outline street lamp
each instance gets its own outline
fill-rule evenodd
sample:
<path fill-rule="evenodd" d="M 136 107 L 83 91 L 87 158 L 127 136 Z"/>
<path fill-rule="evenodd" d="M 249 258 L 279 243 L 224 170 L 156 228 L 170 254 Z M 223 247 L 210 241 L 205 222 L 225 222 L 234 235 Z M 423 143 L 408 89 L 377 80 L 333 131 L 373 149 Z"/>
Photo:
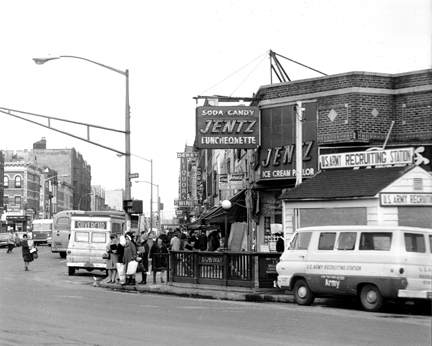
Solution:
<path fill-rule="evenodd" d="M 67 177 L 70 175 L 66 174 L 61 174 L 63 175 L 55 175 L 45 179 L 45 175 L 44 177 L 43 192 L 43 209 L 42 207 L 43 215 L 44 220 L 46 215 L 45 212 L 45 193 L 46 183 L 51 180 L 60 177 Z M 50 210 L 49 214 L 51 214 L 51 200 L 50 203 Z M 45 170 L 44 173 L 48 173 L 48 170 Z"/>
<path fill-rule="evenodd" d="M 160 229 L 160 222 L 161 220 L 160 215 L 160 211 L 159 192 L 159 185 L 155 184 L 151 183 L 153 182 L 143 181 L 135 181 L 135 183 L 146 183 L 151 185 L 151 198 L 150 215 L 151 219 L 150 220 L 150 228 L 152 228 L 153 224 L 153 216 L 152 214 L 153 210 L 152 206 L 153 202 L 153 197 L 152 199 L 153 193 L 153 186 L 156 186 L 157 188 L 157 199 L 158 207 L 157 207 L 159 219 L 159 223 L 157 228 L 159 233 Z"/>
<path fill-rule="evenodd" d="M 224 210 L 225 220 L 225 238 L 224 245 L 225 249 L 227 249 L 228 239 L 228 213 L 232 206 L 232 205 L 231 201 L 227 200 L 225 200 L 221 202 L 221 205 Z"/>
<path fill-rule="evenodd" d="M 153 185 L 153 160 L 151 159 L 147 159 L 138 155 L 130 153 L 130 155 L 135 157 L 139 158 L 148 162 L 150 162 L 151 171 L 150 180 L 151 181 L 150 184 Z M 150 225 L 154 224 L 153 223 L 153 217 L 152 213 L 153 209 L 153 189 L 151 189 L 151 194 L 150 199 L 151 197 L 150 214 Z M 119 157 L 121 157 L 125 155 L 119 154 L 116 155 Z"/>
<path fill-rule="evenodd" d="M 82 195 L 79 201 L 78 206 L 78 210 L 82 210 L 80 208 L 81 200 L 82 200 L 84 196 L 88 195 L 92 195 L 95 193 L 93 192 L 89 192 L 91 193 L 86 193 Z"/>
<path fill-rule="evenodd" d="M 37 58 L 33 58 L 34 62 L 39 65 L 41 65 L 48 61 L 54 60 L 62 58 L 74 58 L 86 61 L 100 66 L 110 70 L 118 73 L 126 77 L 126 95 L 125 118 L 125 182 L 125 199 L 130 201 L 131 197 L 131 186 L 130 175 L 131 171 L 130 156 L 130 116 L 129 93 L 129 73 L 128 68 L 124 71 L 87 59 L 82 57 L 74 56 L 65 55 L 61 56 L 53 56 Z M 130 231 L 131 222 L 130 215 L 126 213 L 126 231 Z"/>

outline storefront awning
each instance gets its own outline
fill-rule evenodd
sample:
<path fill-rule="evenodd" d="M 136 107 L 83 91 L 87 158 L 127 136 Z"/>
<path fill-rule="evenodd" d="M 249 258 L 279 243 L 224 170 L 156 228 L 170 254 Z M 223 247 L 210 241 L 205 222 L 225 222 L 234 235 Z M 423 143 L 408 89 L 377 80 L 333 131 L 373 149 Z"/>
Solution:
<path fill-rule="evenodd" d="M 247 190 L 242 190 L 231 198 L 230 201 L 232 203 L 232 207 L 228 212 L 228 223 L 239 222 L 246 222 L 247 218 L 247 212 L 245 200 L 245 191 Z M 221 223 L 225 222 L 225 218 L 226 214 L 224 209 L 220 206 L 215 208 L 199 218 L 199 219 L 188 225 L 188 229 L 198 229 L 212 224 Z"/>
<path fill-rule="evenodd" d="M 317 200 L 341 198 L 352 198 L 373 197 L 396 180 L 416 166 L 412 165 L 410 166 L 363 169 L 338 169 L 323 171 L 312 178 L 282 194 L 278 199 L 287 201 L 310 200 Z"/>

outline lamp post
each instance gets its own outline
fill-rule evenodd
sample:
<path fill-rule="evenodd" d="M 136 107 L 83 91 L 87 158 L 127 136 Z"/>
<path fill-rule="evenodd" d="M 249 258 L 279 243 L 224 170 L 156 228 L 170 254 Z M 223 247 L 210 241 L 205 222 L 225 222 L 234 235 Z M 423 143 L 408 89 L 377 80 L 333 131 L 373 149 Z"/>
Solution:
<path fill-rule="evenodd" d="M 46 179 L 44 177 L 43 192 L 43 209 L 42 207 L 43 215 L 44 220 L 46 215 L 45 210 L 45 195 L 46 183 L 51 180 L 60 177 L 67 177 L 70 175 L 66 174 L 61 174 L 63 175 L 55 175 Z M 50 205 L 50 214 L 51 212 L 51 203 Z M 46 173 L 49 171 L 47 170 L 44 172 Z"/>
<path fill-rule="evenodd" d="M 131 186 L 130 175 L 131 171 L 130 156 L 130 116 L 129 93 L 129 73 L 128 68 L 124 71 L 87 59 L 82 57 L 74 56 L 65 55 L 61 56 L 54 56 L 38 58 L 33 59 L 36 64 L 41 65 L 48 61 L 63 58 L 74 58 L 86 61 L 100 66 L 110 70 L 118 73 L 126 77 L 126 94 L 125 117 L 125 183 L 125 199 L 130 201 L 131 197 Z M 125 215 L 126 219 L 126 231 L 129 231 L 131 226 L 131 220 L 130 215 L 126 213 Z"/>
<path fill-rule="evenodd" d="M 135 157 L 139 158 L 148 162 L 150 162 L 151 173 L 150 178 L 150 184 L 153 185 L 153 160 L 151 159 L 147 159 L 138 155 L 130 153 L 130 155 Z M 151 197 L 150 212 L 150 225 L 152 225 L 153 221 L 153 217 L 152 213 L 153 209 L 153 189 L 151 189 L 151 194 L 150 199 Z M 122 157 L 124 155 L 118 154 L 117 155 L 118 157 Z"/>
<path fill-rule="evenodd" d="M 227 249 L 228 239 L 228 213 L 232 206 L 232 205 L 231 201 L 227 200 L 225 200 L 221 202 L 221 205 L 224 210 L 225 218 L 225 238 L 224 245 L 225 249 Z"/>
<path fill-rule="evenodd" d="M 157 188 L 157 200 L 158 206 L 157 206 L 159 221 L 158 227 L 157 228 L 159 233 L 160 229 L 160 212 L 159 193 L 159 185 L 155 184 L 151 183 L 153 182 L 143 181 L 135 181 L 135 183 L 146 183 L 151 185 L 151 200 L 150 213 L 151 217 L 150 222 L 150 229 L 152 228 L 153 224 L 153 218 L 152 214 L 153 210 L 152 208 L 153 200 L 152 196 L 153 196 L 152 190 L 153 192 L 153 186 L 156 186 Z"/>
<path fill-rule="evenodd" d="M 90 193 L 86 193 L 81 196 L 78 204 L 78 210 L 81 210 L 80 206 L 81 204 L 81 202 L 84 196 L 91 195 L 95 194 L 93 193 L 95 192 L 88 192 Z"/>

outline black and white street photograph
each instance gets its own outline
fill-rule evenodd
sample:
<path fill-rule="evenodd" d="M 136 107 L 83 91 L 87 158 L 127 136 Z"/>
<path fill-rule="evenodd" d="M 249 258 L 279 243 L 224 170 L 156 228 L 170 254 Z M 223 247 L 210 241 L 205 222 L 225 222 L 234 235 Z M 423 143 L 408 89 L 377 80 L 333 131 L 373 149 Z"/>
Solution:
<path fill-rule="evenodd" d="M 0 1 L 2 48 L 0 59 L 0 218 L 0 346 L 210 345 L 253 346 L 257 345 L 330 346 L 398 345 L 430 346 L 432 342 L 432 0 L 276 0 L 164 1 L 115 0 Z"/>

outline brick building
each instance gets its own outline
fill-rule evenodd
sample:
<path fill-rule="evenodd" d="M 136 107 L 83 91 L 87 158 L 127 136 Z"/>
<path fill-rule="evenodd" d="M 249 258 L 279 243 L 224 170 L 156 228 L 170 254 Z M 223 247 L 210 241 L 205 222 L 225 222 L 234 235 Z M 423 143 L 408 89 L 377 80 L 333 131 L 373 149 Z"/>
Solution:
<path fill-rule="evenodd" d="M 261 86 L 255 95 L 255 99 L 250 105 L 259 107 L 261 114 L 261 145 L 255 150 L 226 150 L 223 170 L 245 171 L 247 196 L 245 203 L 248 207 L 249 250 L 255 244 L 254 249 L 258 250 L 260 246 L 272 245 L 276 239 L 275 230 L 282 230 L 284 218 L 280 196 L 294 187 L 297 179 L 296 166 L 296 127 L 301 114 L 302 142 L 302 180 L 312 179 L 320 172 L 319 155 L 347 152 L 360 152 L 377 148 L 394 149 L 412 147 L 415 154 L 413 162 L 427 172 L 431 173 L 432 148 L 432 70 L 423 70 L 392 75 L 388 74 L 361 72 L 352 72 L 322 77 Z M 214 174 L 216 170 L 208 165 L 215 163 L 207 159 L 216 156 L 211 150 L 207 155 L 202 170 Z M 219 186 L 206 185 L 212 189 L 204 192 L 206 196 L 220 196 Z M 203 179 L 214 182 L 213 176 L 203 174 Z M 297 108 L 300 101 L 302 110 Z"/>
<path fill-rule="evenodd" d="M 90 210 L 91 198 L 91 166 L 84 160 L 82 155 L 73 148 L 69 149 L 33 149 L 32 153 L 36 156 L 39 163 L 56 170 L 59 176 L 63 176 L 62 180 L 69 184 L 73 191 L 72 202 L 72 209 L 78 209 L 78 205 L 79 203 L 82 210 Z"/>

